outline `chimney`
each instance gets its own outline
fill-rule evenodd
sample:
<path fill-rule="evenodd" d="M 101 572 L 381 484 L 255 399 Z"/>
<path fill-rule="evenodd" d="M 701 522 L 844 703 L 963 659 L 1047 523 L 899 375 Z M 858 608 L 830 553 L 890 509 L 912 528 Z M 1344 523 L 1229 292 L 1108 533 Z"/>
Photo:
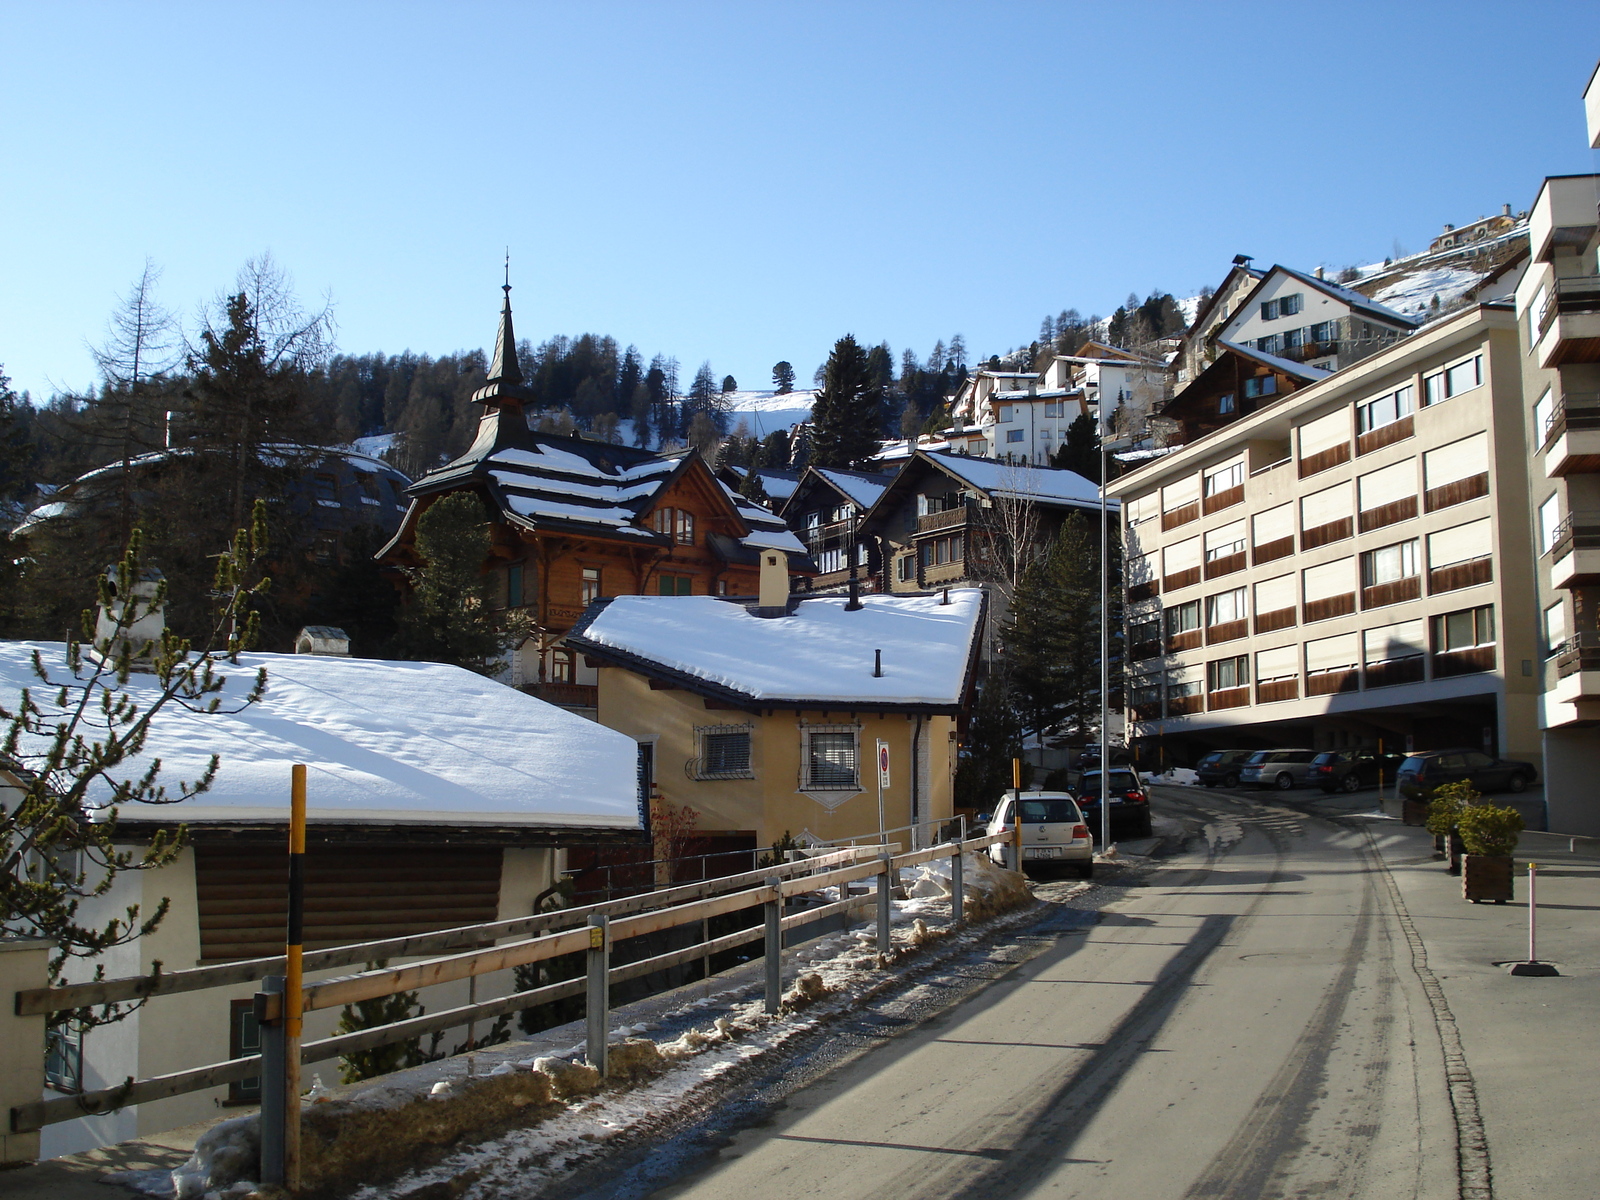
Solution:
<path fill-rule="evenodd" d="M 1325 278 L 1323 266 L 1319 265 L 1315 269 L 1314 273 L 1316 278 L 1320 280 Z"/>
<path fill-rule="evenodd" d="M 299 655 L 350 657 L 350 637 L 344 630 L 336 627 L 309 626 L 303 628 L 297 636 L 294 645 L 294 653 Z"/>
<path fill-rule="evenodd" d="M 775 550 L 761 550 L 761 554 L 757 615 L 765 618 L 778 617 L 786 615 L 790 589 L 790 580 L 787 567 L 787 557 L 784 552 Z"/>
<path fill-rule="evenodd" d="M 152 659 L 146 647 L 159 647 L 165 631 L 164 604 L 164 575 L 156 568 L 146 568 L 132 585 L 130 595 L 119 594 L 118 567 L 108 567 L 105 574 L 109 603 L 99 606 L 95 634 L 96 647 L 104 647 L 108 659 L 115 660 L 125 646 L 131 648 L 133 670 L 149 672 L 152 668 Z"/>
<path fill-rule="evenodd" d="M 1502 216 L 1507 217 L 1513 216 L 1511 204 L 1507 203 L 1502 205 Z"/>
<path fill-rule="evenodd" d="M 1445 223 L 1443 227 L 1443 233 L 1449 233 L 1453 231 L 1455 227 L 1449 223 Z"/>

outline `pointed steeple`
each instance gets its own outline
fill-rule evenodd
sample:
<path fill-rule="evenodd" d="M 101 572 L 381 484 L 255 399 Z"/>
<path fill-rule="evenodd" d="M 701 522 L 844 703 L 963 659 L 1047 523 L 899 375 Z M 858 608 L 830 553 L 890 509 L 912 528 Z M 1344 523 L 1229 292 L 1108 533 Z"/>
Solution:
<path fill-rule="evenodd" d="M 527 387 L 518 362 L 510 301 L 509 262 L 507 258 L 506 279 L 503 289 L 504 297 L 493 358 L 489 367 L 486 384 L 472 395 L 472 401 L 494 407 L 520 407 L 535 400 L 533 392 Z"/>

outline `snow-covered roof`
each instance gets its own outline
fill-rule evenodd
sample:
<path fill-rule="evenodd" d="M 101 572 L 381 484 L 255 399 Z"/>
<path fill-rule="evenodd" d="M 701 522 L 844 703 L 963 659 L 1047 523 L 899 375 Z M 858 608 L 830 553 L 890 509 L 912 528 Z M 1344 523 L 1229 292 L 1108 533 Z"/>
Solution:
<path fill-rule="evenodd" d="M 750 533 L 741 540 L 745 545 L 762 549 L 777 549 L 796 554 L 807 553 L 805 546 L 780 517 L 736 492 L 720 481 L 716 481 L 734 504 L 740 517 L 750 528 Z"/>
<path fill-rule="evenodd" d="M 223 709 L 237 707 L 263 666 L 269 675 L 263 700 L 237 713 L 197 714 L 170 704 L 152 719 L 147 750 L 163 764 L 160 779 L 169 787 L 201 776 L 212 752 L 221 757 L 213 788 L 199 797 L 170 806 L 126 806 L 121 820 L 174 822 L 287 821 L 291 764 L 308 767 L 308 814 L 312 822 L 470 824 L 638 830 L 636 744 L 631 738 L 472 672 L 449 665 L 306 655 L 244 654 L 237 667 L 227 666 Z M 70 679 L 62 643 L 0 642 L 0 687 L 9 706 L 26 686 L 48 717 L 55 690 L 41 685 L 31 669 L 36 648 L 53 680 Z M 141 704 L 156 691 L 155 676 L 134 674 L 126 689 Z M 129 763 L 129 777 L 146 763 Z"/>
<path fill-rule="evenodd" d="M 825 596 L 792 601 L 789 615 L 762 619 L 738 604 L 713 597 L 620 596 L 597 602 L 568 637 L 568 644 L 618 664 L 672 678 L 755 704 L 795 707 L 859 705 L 958 708 L 966 690 L 984 610 L 984 596 L 979 589 L 951 589 L 947 605 L 940 596 L 872 595 L 862 597 L 860 611 L 846 611 L 847 597 Z M 876 651 L 882 652 L 882 676 L 873 676 Z"/>
<path fill-rule="evenodd" d="M 929 458 L 945 469 L 986 494 L 996 497 L 1028 499 L 1043 503 L 1098 508 L 1100 501 L 1098 486 L 1077 473 L 1066 469 L 1011 464 L 973 456 L 927 451 Z"/>
<path fill-rule="evenodd" d="M 1416 326 L 1417 318 L 1395 310 L 1361 293 L 1333 282 L 1280 264 L 1274 268 L 1347 304 L 1353 309 L 1406 328 Z M 1245 311 L 1242 305 L 1239 311 Z"/>
<path fill-rule="evenodd" d="M 1245 357 L 1257 361 L 1282 373 L 1312 382 L 1325 378 L 1333 372 L 1327 370 L 1299 363 L 1249 347 L 1222 339 L 1218 339 L 1216 344 Z"/>
<path fill-rule="evenodd" d="M 834 469 L 816 468 L 816 473 L 837 488 L 863 509 L 870 508 L 891 482 L 891 477 L 883 475 L 871 475 Z"/>

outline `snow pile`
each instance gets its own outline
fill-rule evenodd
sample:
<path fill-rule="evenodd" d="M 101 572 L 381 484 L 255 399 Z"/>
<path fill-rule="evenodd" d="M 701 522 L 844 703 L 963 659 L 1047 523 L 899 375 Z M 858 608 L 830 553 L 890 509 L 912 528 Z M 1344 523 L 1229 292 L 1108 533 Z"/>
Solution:
<path fill-rule="evenodd" d="M 1146 775 L 1144 780 L 1148 783 L 1159 784 L 1169 786 L 1193 786 L 1199 783 L 1197 772 L 1189 768 L 1173 767 L 1163 773 Z"/>

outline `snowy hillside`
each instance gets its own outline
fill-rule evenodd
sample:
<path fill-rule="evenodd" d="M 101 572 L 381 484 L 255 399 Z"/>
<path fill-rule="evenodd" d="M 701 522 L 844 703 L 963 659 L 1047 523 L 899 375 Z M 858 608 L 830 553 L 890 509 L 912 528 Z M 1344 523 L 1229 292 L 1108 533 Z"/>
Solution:
<path fill-rule="evenodd" d="M 729 393 L 724 397 L 730 405 L 730 430 L 735 429 L 742 420 L 751 433 L 758 437 L 810 420 L 812 404 L 816 393 L 813 389 L 797 390 L 781 395 L 771 391 L 742 390 Z"/>

